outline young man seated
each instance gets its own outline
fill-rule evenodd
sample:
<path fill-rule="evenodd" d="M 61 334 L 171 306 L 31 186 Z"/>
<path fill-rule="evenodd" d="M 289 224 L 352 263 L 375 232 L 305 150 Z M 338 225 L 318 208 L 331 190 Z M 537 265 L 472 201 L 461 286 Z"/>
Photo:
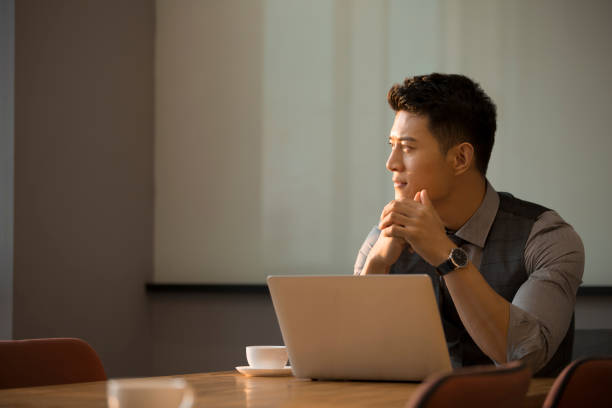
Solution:
<path fill-rule="evenodd" d="M 496 130 L 496 106 L 480 87 L 466 76 L 435 74 L 413 77 L 393 86 L 388 93 L 387 100 L 396 114 L 389 136 L 390 152 L 386 167 L 391 172 L 395 190 L 395 198 L 382 209 L 379 225 L 373 228 L 360 250 L 355 265 L 355 275 L 427 273 L 432 277 L 453 366 L 499 363 L 523 359 L 538 375 L 556 375 L 571 359 L 573 336 L 573 314 L 576 294 L 584 270 L 584 249 L 578 233 L 554 211 L 495 190 L 485 177 Z"/>

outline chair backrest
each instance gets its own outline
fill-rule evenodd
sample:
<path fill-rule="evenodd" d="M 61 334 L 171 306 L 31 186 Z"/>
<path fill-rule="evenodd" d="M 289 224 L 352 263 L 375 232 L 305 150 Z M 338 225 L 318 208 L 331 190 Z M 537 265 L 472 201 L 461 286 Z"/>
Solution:
<path fill-rule="evenodd" d="M 15 388 L 20 387 L 49 385 L 106 380 L 106 375 L 102 364 L 95 350 L 83 340 L 74 338 L 50 338 L 40 339 L 0 341 L 0 388 Z"/>
<path fill-rule="evenodd" d="M 580 407 L 612 407 L 612 357 L 588 357 L 576 360 L 566 367 L 556 379 L 544 403 L 543 407 L 547 408 Z"/>
<path fill-rule="evenodd" d="M 461 369 L 448 373 L 434 375 L 426 379 L 417 389 L 407 404 L 407 408 L 430 408 L 455 406 L 476 408 L 487 407 L 501 408 L 523 406 L 531 377 L 531 372 L 524 364 L 516 361 L 498 367 L 492 366 L 477 366 Z"/>

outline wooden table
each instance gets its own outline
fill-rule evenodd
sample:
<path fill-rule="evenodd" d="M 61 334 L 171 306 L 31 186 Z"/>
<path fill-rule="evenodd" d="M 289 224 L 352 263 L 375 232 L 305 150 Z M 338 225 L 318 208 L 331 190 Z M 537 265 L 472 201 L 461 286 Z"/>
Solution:
<path fill-rule="evenodd" d="M 415 383 L 362 382 L 350 381 L 314 381 L 299 379 L 292 377 L 245 377 L 235 371 L 175 376 L 186 380 L 191 384 L 197 395 L 194 407 L 347 407 L 404 407 L 413 392 L 419 384 Z M 0 407 L 77 407 L 81 408 L 94 407 L 106 408 L 106 382 L 97 382 L 65 385 L 0 390 Z M 532 380 L 528 394 L 528 407 L 541 407 L 543 401 L 554 380 L 550 378 Z"/>

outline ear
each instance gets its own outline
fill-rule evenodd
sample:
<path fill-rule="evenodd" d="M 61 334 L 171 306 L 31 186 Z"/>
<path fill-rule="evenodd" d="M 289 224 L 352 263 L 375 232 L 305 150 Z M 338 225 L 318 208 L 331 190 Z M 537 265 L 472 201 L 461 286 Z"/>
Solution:
<path fill-rule="evenodd" d="M 447 156 L 453 169 L 454 169 L 455 175 L 459 175 L 463 174 L 469 170 L 474 163 L 475 156 L 474 153 L 474 148 L 472 144 L 467 142 L 463 142 L 455 146 L 449 150 L 449 156 Z"/>

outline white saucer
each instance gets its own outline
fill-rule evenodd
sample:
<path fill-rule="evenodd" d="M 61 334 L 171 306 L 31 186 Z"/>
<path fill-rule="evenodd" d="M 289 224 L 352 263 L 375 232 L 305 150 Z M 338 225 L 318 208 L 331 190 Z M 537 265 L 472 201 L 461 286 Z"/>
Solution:
<path fill-rule="evenodd" d="M 276 369 L 259 369 L 248 366 L 240 366 L 235 369 L 242 374 L 248 376 L 287 376 L 292 375 L 292 371 L 291 366 L 285 366 L 284 368 Z"/>

